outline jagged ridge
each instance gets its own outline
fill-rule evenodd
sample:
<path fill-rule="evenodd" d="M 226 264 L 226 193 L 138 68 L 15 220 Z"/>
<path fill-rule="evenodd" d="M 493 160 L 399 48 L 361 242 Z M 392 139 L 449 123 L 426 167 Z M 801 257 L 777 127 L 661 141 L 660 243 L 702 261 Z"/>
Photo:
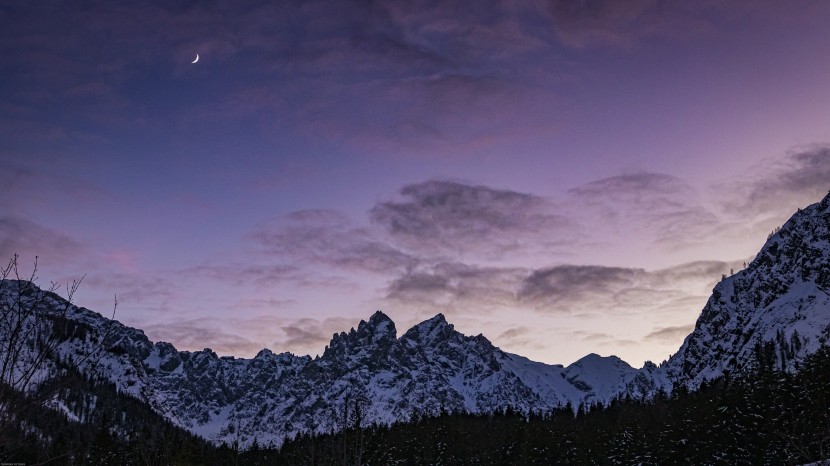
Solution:
<path fill-rule="evenodd" d="M 84 371 L 115 383 L 118 389 L 139 398 L 179 426 L 213 441 L 249 443 L 256 437 L 261 444 L 280 444 L 284 438 L 308 431 L 323 432 L 344 427 L 343 407 L 360 405 L 364 423 L 389 423 L 447 412 L 495 412 L 509 407 L 522 411 L 539 411 L 569 404 L 607 402 L 638 377 L 638 371 L 617 358 L 587 357 L 566 368 L 536 362 L 500 350 L 483 336 L 463 336 L 440 314 L 411 328 L 398 339 L 394 322 L 379 311 L 347 333 L 335 334 L 320 358 L 263 350 L 253 359 L 221 357 L 209 349 L 195 352 L 178 351 L 168 342 L 151 343 L 142 331 L 109 320 L 89 310 L 72 306 L 65 317 L 75 324 L 60 347 L 60 358 L 82 358 L 106 336 L 101 356 L 91 359 Z M 60 297 L 53 295 L 54 308 L 59 308 Z M 603 367 L 615 367 L 605 377 Z"/>

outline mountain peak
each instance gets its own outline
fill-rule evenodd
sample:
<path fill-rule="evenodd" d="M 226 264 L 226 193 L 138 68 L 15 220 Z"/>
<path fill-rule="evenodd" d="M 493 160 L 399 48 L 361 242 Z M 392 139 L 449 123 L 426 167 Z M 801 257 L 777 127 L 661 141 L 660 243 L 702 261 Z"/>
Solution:
<path fill-rule="evenodd" d="M 442 313 L 435 314 L 435 316 L 416 325 L 413 329 L 417 328 L 421 334 L 432 334 L 450 332 L 454 331 L 454 326 L 448 323 L 445 317 Z"/>
<path fill-rule="evenodd" d="M 382 352 L 397 340 L 397 332 L 394 322 L 381 311 L 377 311 L 369 318 L 368 322 L 364 320 L 360 321 L 356 330 L 352 328 L 348 333 L 342 332 L 333 336 L 323 355 L 323 359 L 339 359 L 348 355 L 367 354 L 373 354 L 379 351 Z"/>
<path fill-rule="evenodd" d="M 438 313 L 433 317 L 429 319 L 424 321 L 417 325 L 426 325 L 429 327 L 433 327 L 437 326 L 448 325 L 448 323 L 445 317 L 442 313 Z"/>
<path fill-rule="evenodd" d="M 377 325 L 383 322 L 392 322 L 391 318 L 384 313 L 380 310 L 377 310 L 370 318 L 368 322 L 373 325 Z"/>
<path fill-rule="evenodd" d="M 627 365 L 626 363 L 616 356 L 612 355 L 606 357 L 592 352 L 573 363 L 572 366 L 598 367 L 601 366 L 608 367 L 612 366 Z"/>
<path fill-rule="evenodd" d="M 372 335 L 378 337 L 389 336 L 394 340 L 396 337 L 396 328 L 394 322 L 385 314 L 382 311 L 378 310 L 369 318 L 368 322 L 361 320 L 358 326 L 357 334 L 362 337 L 368 335 Z"/>
<path fill-rule="evenodd" d="M 444 340 L 448 338 L 454 333 L 454 326 L 447 322 L 443 314 L 440 313 L 427 320 L 421 322 L 411 328 L 401 337 L 406 340 L 417 341 L 421 344 L 428 344 L 432 342 Z"/>

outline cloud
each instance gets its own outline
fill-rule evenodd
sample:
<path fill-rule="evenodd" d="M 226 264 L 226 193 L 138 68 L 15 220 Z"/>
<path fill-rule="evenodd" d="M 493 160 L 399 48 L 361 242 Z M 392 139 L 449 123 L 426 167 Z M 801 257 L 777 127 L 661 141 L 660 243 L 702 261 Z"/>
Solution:
<path fill-rule="evenodd" d="M 659 328 L 646 335 L 643 339 L 648 340 L 653 340 L 668 343 L 675 343 L 681 340 L 691 333 L 694 328 L 694 325 L 679 325 L 677 326 L 671 326 Z"/>
<path fill-rule="evenodd" d="M 37 154 L 23 154 L 19 153 L 7 154 L 0 153 L 0 184 L 3 188 L 4 195 L 0 201 L 0 206 L 9 216 L 23 218 L 32 210 L 46 206 L 60 198 L 64 205 L 81 206 L 100 205 L 111 201 L 114 195 L 93 182 L 66 174 L 63 170 L 65 161 L 46 162 Z M 25 158 L 27 163 L 12 162 L 4 159 L 3 155 L 19 158 Z"/>
<path fill-rule="evenodd" d="M 497 336 L 496 339 L 500 340 L 504 339 L 511 340 L 521 337 L 529 333 L 530 329 L 521 325 L 520 327 L 513 327 L 506 330 Z"/>
<path fill-rule="evenodd" d="M 321 319 L 307 318 L 291 319 L 270 314 L 239 318 L 232 320 L 212 318 L 175 319 L 161 323 L 145 323 L 142 327 L 152 341 L 169 341 L 179 349 L 194 351 L 203 349 L 206 345 L 218 353 L 240 357 L 252 357 L 268 345 L 276 353 L 288 351 L 298 355 L 311 354 L 321 354 L 333 334 L 347 330 L 356 323 L 351 319 L 336 317 Z"/>
<path fill-rule="evenodd" d="M 636 347 L 641 346 L 642 343 L 629 339 L 620 338 L 616 335 L 610 333 L 600 332 L 594 332 L 577 330 L 569 333 L 578 337 L 582 340 L 589 343 L 593 346 L 608 348 L 615 348 L 611 351 L 619 351 L 619 347 Z"/>
<path fill-rule="evenodd" d="M 597 342 L 604 343 L 614 339 L 614 336 L 607 333 L 597 332 L 593 332 L 577 331 L 573 333 L 581 337 L 584 341 L 593 342 Z"/>
<path fill-rule="evenodd" d="M 35 184 L 37 174 L 33 169 L 5 161 L 0 160 L 0 186 L 3 186 L 4 192 L 8 194 L 1 197 L 0 204 L 4 209 L 13 209 L 24 203 L 33 197 L 41 194 L 41 190 L 34 187 L 41 183 Z"/>
<path fill-rule="evenodd" d="M 202 278 L 231 284 L 235 286 L 252 285 L 263 287 L 271 286 L 288 281 L 295 283 L 300 283 L 308 280 L 307 275 L 296 267 L 290 265 L 274 264 L 270 265 L 256 264 L 240 264 L 238 265 L 208 265 L 194 266 L 183 270 L 181 274 L 189 276 L 197 276 Z"/>
<path fill-rule="evenodd" d="M 287 226 L 284 219 L 261 226 L 251 237 L 269 254 L 281 260 L 287 260 L 294 264 L 303 263 L 313 263 L 347 270 L 379 273 L 402 272 L 410 269 L 417 264 L 418 259 L 397 249 L 378 239 L 367 229 L 354 226 L 351 221 L 336 212 L 323 210 L 308 210 L 291 213 L 287 218 Z"/>
<path fill-rule="evenodd" d="M 750 169 L 745 178 L 723 183 L 717 186 L 721 194 L 722 204 L 729 213 L 744 219 L 760 216 L 774 216 L 779 219 L 789 217 L 796 209 L 821 200 L 830 191 L 830 146 L 818 145 L 792 151 L 784 156 L 765 160 Z"/>
<path fill-rule="evenodd" d="M 83 7 L 75 5 L 41 6 L 10 10 L 9 28 L 0 34 L 0 53 L 11 66 L 0 68 L 13 84 L 9 104 L 17 115 L 0 126 L 22 128 L 30 141 L 52 133 L 63 139 L 118 138 L 117 129 L 137 129 L 164 139 L 201 125 L 211 125 L 244 118 L 264 138 L 279 138 L 286 130 L 305 137 L 308 143 L 317 143 L 322 132 L 331 140 L 385 156 L 394 153 L 452 155 L 460 145 L 492 143 L 494 135 L 512 136 L 539 121 L 538 112 L 548 111 L 556 98 L 541 87 L 568 65 L 553 59 L 552 32 L 538 21 L 526 21 L 540 10 L 533 1 L 372 2 L 315 0 L 244 5 L 144 3 Z M 60 107 L 62 118 L 42 119 L 42 114 Z M 515 73 L 517 67 L 529 62 L 538 65 L 544 60 L 547 64 Z M 189 64 L 197 50 L 203 56 L 198 67 Z M 101 130 L 89 135 L 89 122 L 94 122 Z"/>
<path fill-rule="evenodd" d="M 91 303 L 92 308 L 99 311 L 112 305 L 113 295 L 117 296 L 118 301 L 117 320 L 134 321 L 140 318 L 148 311 L 156 316 L 167 314 L 177 309 L 176 302 L 184 293 L 180 280 L 173 276 L 156 273 L 125 273 L 99 268 L 87 276 L 84 280 L 84 284 L 97 291 L 98 300 Z"/>
<path fill-rule="evenodd" d="M 356 323 L 353 320 L 337 317 L 319 320 L 311 318 L 303 318 L 295 320 L 288 324 L 280 327 L 285 336 L 276 342 L 275 346 L 305 349 L 309 354 L 321 353 L 324 348 L 330 341 L 333 334 L 346 331 Z"/>
<path fill-rule="evenodd" d="M 545 350 L 547 346 L 544 340 L 539 338 L 540 330 L 537 328 L 531 328 L 523 326 L 509 328 L 496 336 L 491 341 L 502 349 L 519 347 L 526 348 L 531 348 L 537 350 Z"/>
<path fill-rule="evenodd" d="M 563 265 L 534 271 L 524 279 L 518 294 L 518 300 L 541 308 L 556 309 L 563 312 L 569 310 L 572 304 L 584 302 L 590 296 L 593 300 L 598 296 L 615 294 L 623 290 L 640 289 L 640 284 L 647 275 L 644 270 L 638 269 L 614 267 Z"/>
<path fill-rule="evenodd" d="M 443 254 L 461 256 L 467 253 L 482 254 L 487 257 L 498 258 L 506 254 L 541 249 L 560 249 L 564 244 L 577 242 L 578 226 L 565 216 L 555 214 L 555 207 L 550 201 L 535 195 L 477 185 L 469 185 L 457 182 L 434 180 L 402 187 L 400 193 L 404 200 L 383 202 L 374 206 L 370 212 L 371 220 L 385 229 L 394 241 L 411 250 L 429 254 Z"/>
<path fill-rule="evenodd" d="M 651 275 L 655 280 L 655 282 L 663 286 L 672 286 L 680 287 L 698 284 L 702 282 L 712 282 L 717 279 L 723 274 L 738 270 L 743 267 L 743 263 L 748 263 L 751 258 L 745 260 L 725 261 L 710 260 L 706 261 L 696 261 L 682 264 L 654 271 Z"/>
<path fill-rule="evenodd" d="M 702 308 L 711 289 L 722 275 L 739 266 L 739 262 L 703 261 L 650 271 L 639 268 L 633 268 L 567 264 L 536 269 L 474 266 L 460 263 L 443 263 L 414 270 L 391 281 L 388 285 L 386 299 L 398 305 L 426 308 L 433 312 L 441 312 L 475 309 L 479 312 L 491 312 L 508 309 L 526 309 L 545 314 L 582 315 L 594 315 L 599 314 L 625 316 L 649 314 L 658 315 L 695 314 Z"/>
<path fill-rule="evenodd" d="M 637 172 L 600 179 L 571 189 L 567 192 L 571 200 L 585 213 L 590 213 L 595 219 L 602 218 L 605 223 L 618 230 L 634 230 L 643 235 L 651 237 L 655 244 L 664 248 L 675 248 L 699 243 L 710 232 L 720 225 L 721 221 L 717 215 L 704 207 L 695 189 L 679 178 L 664 174 L 649 172 Z"/>
<path fill-rule="evenodd" d="M 290 307 L 294 307 L 298 305 L 297 301 L 293 299 L 278 299 L 274 298 L 260 299 L 252 299 L 244 298 L 246 299 L 241 299 L 233 306 L 239 308 L 250 309 L 271 310 Z"/>
<path fill-rule="evenodd" d="M 702 308 L 712 288 L 720 279 L 722 275 L 740 267 L 741 261 L 726 262 L 722 261 L 699 261 L 651 271 L 637 268 L 571 265 L 563 265 L 535 270 L 523 280 L 518 296 L 521 302 L 543 312 L 586 313 L 602 312 L 607 314 L 636 315 L 654 312 L 671 314 L 697 303 L 695 312 Z"/>
<path fill-rule="evenodd" d="M 65 264 L 85 256 L 87 252 L 87 246 L 65 233 L 54 230 L 21 217 L 13 216 L 0 217 L 0 257 L 9 259 L 18 253 L 23 257 L 33 257 L 38 256 L 45 259 L 49 262 Z"/>
<path fill-rule="evenodd" d="M 254 355 L 265 346 L 228 329 L 227 323 L 207 318 L 190 319 L 178 320 L 161 324 L 146 324 L 143 328 L 152 341 L 166 341 L 175 345 L 179 350 L 198 351 L 207 347 L 222 355 Z"/>
<path fill-rule="evenodd" d="M 580 48 L 603 46 L 628 48 L 648 39 L 688 40 L 714 34 L 725 20 L 735 18 L 747 13 L 749 6 L 734 2 L 728 4 L 714 1 L 674 2 L 659 0 L 548 0 L 547 3 L 558 39 L 566 46 Z M 770 2 L 746 2 L 756 6 L 756 10 L 768 7 Z"/>
<path fill-rule="evenodd" d="M 440 263 L 435 265 L 410 272 L 393 280 L 387 288 L 386 298 L 401 304 L 427 306 L 436 312 L 478 308 L 487 309 L 514 305 L 516 301 L 515 289 L 526 272 L 519 268 L 482 267 L 458 263 Z"/>

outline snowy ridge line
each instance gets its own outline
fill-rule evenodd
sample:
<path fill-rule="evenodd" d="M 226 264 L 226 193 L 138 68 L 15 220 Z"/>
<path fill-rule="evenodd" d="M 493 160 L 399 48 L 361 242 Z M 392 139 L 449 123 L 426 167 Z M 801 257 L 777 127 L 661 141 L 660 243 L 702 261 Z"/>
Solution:
<path fill-rule="evenodd" d="M 149 404 L 154 410 L 177 425 L 216 443 L 239 441 L 244 447 L 256 438 L 261 445 L 278 444 L 305 431 L 324 432 L 342 429 L 344 422 L 339 415 L 346 406 L 360 406 L 365 424 L 404 422 L 414 418 L 448 412 L 488 413 L 510 408 L 525 412 L 536 412 L 567 405 L 608 403 L 641 373 L 616 357 L 588 356 L 566 368 L 537 362 L 500 350 L 482 335 L 473 337 L 462 335 L 440 314 L 417 325 L 398 337 L 394 323 L 380 310 L 347 333 L 335 334 L 321 357 L 297 356 L 290 353 L 276 354 L 266 349 L 251 359 L 220 357 L 210 349 L 195 352 L 179 351 L 168 342 L 152 343 L 140 329 L 131 328 L 86 309 L 71 306 L 66 316 L 75 326 L 59 347 L 58 360 L 84 358 L 95 346 L 104 349 L 86 368 L 87 374 L 114 383 L 117 389 Z M 66 303 L 55 301 L 55 308 Z"/>

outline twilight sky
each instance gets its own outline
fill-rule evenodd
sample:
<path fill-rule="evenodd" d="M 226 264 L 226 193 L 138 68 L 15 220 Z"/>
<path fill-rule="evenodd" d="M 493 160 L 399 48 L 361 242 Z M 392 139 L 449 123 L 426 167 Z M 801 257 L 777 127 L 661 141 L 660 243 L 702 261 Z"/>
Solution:
<path fill-rule="evenodd" d="M 118 294 L 118 319 L 182 349 L 212 348 L 219 353 L 250 357 L 262 348 L 313 355 L 321 353 L 333 333 L 348 329 L 380 308 L 395 320 L 399 332 L 441 311 L 464 334 L 483 333 L 500 348 L 546 362 L 567 364 L 590 352 L 618 355 L 633 365 L 662 360 L 678 348 L 721 275 L 751 259 L 771 231 L 798 208 L 820 200 L 830 186 L 830 1 L 503 0 L 99 1 L 6 0 L 0 8 L 0 259 L 19 254 L 27 269 L 38 254 L 41 285 L 87 274 L 75 302 L 107 315 Z"/>

